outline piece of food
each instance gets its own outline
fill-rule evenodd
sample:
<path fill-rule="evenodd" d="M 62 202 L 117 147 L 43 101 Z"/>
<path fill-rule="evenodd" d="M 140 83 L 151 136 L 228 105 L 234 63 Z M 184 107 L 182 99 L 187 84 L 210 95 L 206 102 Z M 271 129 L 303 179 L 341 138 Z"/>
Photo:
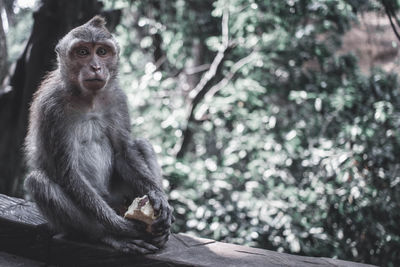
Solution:
<path fill-rule="evenodd" d="M 153 222 L 157 217 L 158 216 L 155 216 L 153 207 L 152 207 L 148 198 L 146 194 L 144 196 L 140 198 L 140 197 L 134 199 L 131 205 L 129 206 L 127 211 L 125 212 L 124 217 L 128 219 L 135 219 L 146 223 L 147 225 L 146 231 L 151 232 L 151 225 Z"/>

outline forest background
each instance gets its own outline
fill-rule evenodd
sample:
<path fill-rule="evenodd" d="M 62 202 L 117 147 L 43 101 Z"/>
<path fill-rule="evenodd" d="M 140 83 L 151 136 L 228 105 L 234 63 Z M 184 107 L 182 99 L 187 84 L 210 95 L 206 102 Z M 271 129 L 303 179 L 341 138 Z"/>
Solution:
<path fill-rule="evenodd" d="M 386 266 L 400 266 L 400 145 L 399 36 L 400 22 L 396 15 L 400 5 L 399 0 L 210 0 L 128 1 L 116 0 L 98 1 L 0 0 L 0 93 L 0 193 L 16 196 L 25 196 L 22 186 L 25 173 L 21 149 L 26 130 L 26 116 L 33 92 L 45 73 L 54 67 L 54 44 L 64 33 L 98 13 L 104 14 L 121 47 L 120 70 L 121 85 L 127 94 L 131 110 L 133 135 L 150 139 L 158 155 L 165 177 L 164 183 L 177 218 L 173 232 L 185 232 L 222 241 L 302 255 L 331 257 Z"/>

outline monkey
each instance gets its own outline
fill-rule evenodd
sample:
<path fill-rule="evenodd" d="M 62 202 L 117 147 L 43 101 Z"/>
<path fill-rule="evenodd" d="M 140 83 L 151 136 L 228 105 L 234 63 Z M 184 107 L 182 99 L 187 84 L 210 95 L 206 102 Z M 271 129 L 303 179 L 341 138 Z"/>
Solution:
<path fill-rule="evenodd" d="M 29 170 L 24 185 L 29 194 L 54 230 L 67 234 L 83 235 L 89 239 L 99 241 L 121 252 L 142 254 L 153 253 L 163 247 L 169 238 L 171 225 L 173 221 L 172 208 L 162 187 L 162 171 L 157 162 L 155 151 L 147 140 L 141 138 L 133 139 L 131 135 L 131 126 L 126 96 L 118 84 L 119 45 L 105 26 L 106 22 L 102 16 L 95 16 L 88 22 L 71 30 L 56 44 L 57 68 L 46 76 L 34 95 L 30 110 L 28 131 L 25 142 L 25 153 Z M 151 226 L 152 234 L 146 233 L 144 223 L 123 218 L 118 211 L 121 207 L 129 205 L 133 198 L 147 194 L 158 217 Z"/>

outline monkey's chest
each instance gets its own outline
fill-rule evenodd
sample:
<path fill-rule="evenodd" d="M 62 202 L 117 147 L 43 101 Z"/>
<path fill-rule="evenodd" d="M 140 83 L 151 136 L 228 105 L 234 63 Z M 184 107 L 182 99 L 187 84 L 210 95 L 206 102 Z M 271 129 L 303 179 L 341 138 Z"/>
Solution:
<path fill-rule="evenodd" d="M 88 120 L 78 125 L 76 129 L 78 157 L 79 166 L 80 170 L 88 181 L 94 188 L 99 193 L 102 195 L 107 195 L 111 175 L 113 158 L 112 147 L 103 127 L 99 121 L 95 120 Z"/>

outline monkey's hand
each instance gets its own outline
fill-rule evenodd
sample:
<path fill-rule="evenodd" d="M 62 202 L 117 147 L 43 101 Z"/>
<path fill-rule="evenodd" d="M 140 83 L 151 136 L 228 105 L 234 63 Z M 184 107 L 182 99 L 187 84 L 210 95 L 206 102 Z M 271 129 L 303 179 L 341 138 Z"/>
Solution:
<path fill-rule="evenodd" d="M 144 239 L 146 230 L 146 224 L 142 222 L 138 221 L 134 221 L 125 219 L 124 218 L 119 216 L 115 216 L 114 219 L 113 224 L 114 234 L 121 235 L 121 234 L 127 237 L 138 238 Z"/>
<path fill-rule="evenodd" d="M 152 223 L 151 228 L 152 232 L 156 235 L 163 235 L 168 232 L 174 220 L 172 213 L 172 209 L 169 204 L 165 195 L 163 192 L 153 190 L 149 192 L 148 191 L 147 195 L 157 217 L 157 219 Z"/>

